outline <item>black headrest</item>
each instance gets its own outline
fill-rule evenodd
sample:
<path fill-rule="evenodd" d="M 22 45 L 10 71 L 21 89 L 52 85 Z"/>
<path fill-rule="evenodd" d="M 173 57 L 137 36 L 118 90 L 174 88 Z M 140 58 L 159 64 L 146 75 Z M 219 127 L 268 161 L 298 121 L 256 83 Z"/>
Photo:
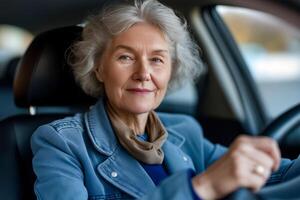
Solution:
<path fill-rule="evenodd" d="M 29 46 L 21 60 L 17 70 L 14 82 L 14 95 L 16 104 L 21 107 L 38 106 L 58 106 L 89 105 L 95 102 L 95 99 L 86 95 L 79 86 L 75 82 L 71 68 L 67 61 L 68 57 L 67 53 L 71 44 L 75 41 L 79 39 L 82 31 L 82 27 L 74 26 L 70 26 L 48 31 L 38 35 Z"/>

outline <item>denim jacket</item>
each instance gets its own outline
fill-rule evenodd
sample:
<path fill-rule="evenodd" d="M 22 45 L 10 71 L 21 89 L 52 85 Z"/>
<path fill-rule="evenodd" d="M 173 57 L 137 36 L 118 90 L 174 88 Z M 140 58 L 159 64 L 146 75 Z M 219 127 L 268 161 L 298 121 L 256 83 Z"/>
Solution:
<path fill-rule="evenodd" d="M 115 136 L 105 109 L 103 101 L 99 100 L 88 112 L 59 120 L 53 122 L 39 127 L 32 136 L 31 143 L 33 154 L 33 168 L 37 178 L 35 184 L 35 193 L 39 199 L 127 199 L 153 199 L 157 200 L 162 199 L 193 199 L 190 183 L 189 171 L 192 170 L 197 174 L 202 172 L 210 165 L 219 158 L 226 152 L 226 148 L 219 145 L 213 144 L 203 137 L 201 128 L 197 122 L 192 118 L 184 115 L 159 113 L 158 115 L 168 132 L 168 137 L 163 146 L 164 155 L 164 163 L 170 175 L 158 186 L 155 185 L 138 161 L 133 158 L 120 144 Z M 268 182 L 275 183 L 281 181 L 292 162 L 288 160 L 284 160 L 278 172 L 274 173 Z"/>

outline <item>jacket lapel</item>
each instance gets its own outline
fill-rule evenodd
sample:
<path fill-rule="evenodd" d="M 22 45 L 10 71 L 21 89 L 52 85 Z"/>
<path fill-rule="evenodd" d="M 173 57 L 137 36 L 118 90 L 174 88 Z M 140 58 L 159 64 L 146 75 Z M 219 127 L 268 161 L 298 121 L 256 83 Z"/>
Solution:
<path fill-rule="evenodd" d="M 116 187 L 136 198 L 142 197 L 145 193 L 150 191 L 155 188 L 155 184 L 152 181 L 139 162 L 129 155 L 126 150 L 121 147 L 116 138 L 109 119 L 104 106 L 105 103 L 103 99 L 100 99 L 97 104 L 93 106 L 89 112 L 85 116 L 85 121 L 87 129 L 88 134 L 93 144 L 98 151 L 108 157 L 105 161 L 101 163 L 97 166 L 97 170 L 100 175 L 105 179 Z"/>
<path fill-rule="evenodd" d="M 154 190 L 156 186 L 155 185 L 147 173 L 140 164 L 140 163 L 128 154 L 120 145 L 113 154 L 107 159 L 103 162 L 98 165 L 97 169 L 100 175 L 105 179 L 116 187 L 136 198 L 139 198 L 150 192 Z M 182 151 L 174 144 L 168 141 L 167 140 L 163 146 L 165 156 L 164 161 L 166 168 L 170 175 L 182 170 L 190 169 L 194 170 L 194 166 L 189 156 Z"/>
<path fill-rule="evenodd" d="M 145 171 L 138 161 L 129 155 L 123 148 L 119 146 L 113 154 L 107 159 L 105 161 L 98 165 L 97 169 L 101 176 L 109 182 L 118 188 L 136 198 L 139 198 L 143 196 L 147 193 L 155 189 L 155 185 L 149 176 Z"/>
<path fill-rule="evenodd" d="M 182 170 L 190 169 L 195 170 L 193 163 L 190 157 L 181 150 L 180 147 L 184 142 L 185 140 L 182 136 L 177 134 L 171 130 L 167 130 L 169 134 L 168 135 L 168 139 L 163 146 L 164 156 L 165 154 L 164 161 L 165 165 L 170 175 Z"/>

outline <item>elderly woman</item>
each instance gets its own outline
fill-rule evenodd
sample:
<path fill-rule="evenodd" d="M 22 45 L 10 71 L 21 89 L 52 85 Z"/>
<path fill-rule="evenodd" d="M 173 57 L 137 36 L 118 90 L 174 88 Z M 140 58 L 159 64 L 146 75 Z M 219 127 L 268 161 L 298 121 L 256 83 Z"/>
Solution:
<path fill-rule="evenodd" d="M 203 138 L 201 128 L 197 122 L 190 117 L 182 115 L 158 113 L 154 111 L 161 103 L 167 91 L 184 82 L 185 79 L 195 79 L 201 71 L 201 64 L 197 47 L 192 41 L 184 21 L 174 14 L 173 10 L 156 1 L 147 0 L 143 2 L 110 6 L 97 15 L 90 18 L 84 28 L 81 40 L 74 45 L 73 50 L 76 59 L 73 65 L 76 79 L 86 93 L 100 99 L 88 112 L 52 122 L 38 128 L 32 138 L 33 167 L 37 177 L 35 188 L 36 195 L 40 199 L 127 199 L 135 198 L 154 199 L 214 199 L 221 198 L 242 187 L 258 192 L 268 179 L 270 183 L 281 181 L 281 174 L 291 165 L 291 161 L 285 160 L 280 164 L 280 153 L 275 142 L 267 138 L 252 138 L 244 136 L 238 138 L 228 150 L 220 145 L 215 145 Z"/>

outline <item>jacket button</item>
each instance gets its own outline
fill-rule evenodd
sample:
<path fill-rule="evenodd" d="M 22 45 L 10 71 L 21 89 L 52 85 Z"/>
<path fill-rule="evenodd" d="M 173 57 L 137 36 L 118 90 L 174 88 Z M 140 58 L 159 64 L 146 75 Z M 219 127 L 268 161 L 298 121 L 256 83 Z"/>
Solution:
<path fill-rule="evenodd" d="M 117 172 L 113 171 L 112 173 L 111 171 L 111 176 L 114 177 L 114 178 L 118 176 Z"/>
<path fill-rule="evenodd" d="M 186 161 L 188 161 L 188 158 L 185 156 L 183 156 L 183 160 Z"/>

